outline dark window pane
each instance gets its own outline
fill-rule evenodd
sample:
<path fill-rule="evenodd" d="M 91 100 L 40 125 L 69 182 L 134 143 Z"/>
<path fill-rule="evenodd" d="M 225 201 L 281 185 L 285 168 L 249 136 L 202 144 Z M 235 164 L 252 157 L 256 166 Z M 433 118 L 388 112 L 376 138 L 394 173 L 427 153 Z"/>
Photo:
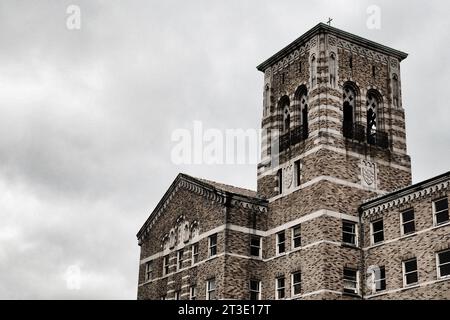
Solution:
<path fill-rule="evenodd" d="M 448 251 L 447 251 L 439 253 L 439 263 L 442 264 L 446 263 L 450 263 L 450 250 Z"/>
<path fill-rule="evenodd" d="M 259 248 L 255 247 L 251 247 L 251 255 L 254 256 L 258 256 L 260 255 L 260 251 Z"/>
<path fill-rule="evenodd" d="M 375 232 L 383 230 L 383 220 L 379 220 L 379 221 L 373 223 L 373 231 Z"/>
<path fill-rule="evenodd" d="M 348 268 L 344 269 L 344 279 L 351 280 L 356 280 L 357 271 L 352 269 L 346 269 Z"/>
<path fill-rule="evenodd" d="M 281 243 L 278 247 L 279 253 L 284 253 L 285 251 L 285 244 L 283 243 L 282 245 Z"/>
<path fill-rule="evenodd" d="M 402 213 L 402 219 L 404 223 L 409 221 L 414 220 L 414 212 L 413 210 L 409 210 L 407 211 Z"/>
<path fill-rule="evenodd" d="M 381 232 L 374 233 L 374 243 L 376 243 L 383 242 L 384 240 L 384 232 L 381 231 Z"/>
<path fill-rule="evenodd" d="M 447 211 L 443 211 L 441 212 L 436 214 L 436 223 L 439 224 L 447 222 L 449 219 L 449 212 Z"/>
<path fill-rule="evenodd" d="M 448 264 L 440 266 L 440 275 L 441 277 L 448 276 L 450 275 L 450 264 Z"/>
<path fill-rule="evenodd" d="M 412 260 L 405 262 L 405 271 L 406 273 L 411 272 L 417 270 L 417 260 L 415 259 L 413 260 Z"/>
<path fill-rule="evenodd" d="M 377 281 L 376 291 L 381 291 L 386 290 L 386 281 L 387 280 L 384 279 L 380 280 L 378 283 Z"/>
<path fill-rule="evenodd" d="M 448 199 L 446 198 L 447 199 L 442 199 L 438 201 L 435 202 L 435 211 L 438 212 L 444 210 L 448 210 Z"/>
<path fill-rule="evenodd" d="M 294 248 L 297 248 L 301 246 L 301 238 L 295 238 L 294 241 Z"/>
<path fill-rule="evenodd" d="M 406 275 L 406 284 L 413 284 L 418 282 L 418 276 L 417 272 L 412 272 L 414 273 L 410 273 Z"/>
<path fill-rule="evenodd" d="M 301 282 L 301 275 L 300 273 L 297 273 L 293 274 L 293 281 L 294 283 L 298 283 Z"/>
<path fill-rule="evenodd" d="M 413 221 L 406 223 L 403 225 L 403 228 L 404 234 L 408 234 L 416 232 L 415 231 L 415 222 Z"/>
<path fill-rule="evenodd" d="M 257 292 L 251 291 L 250 294 L 250 300 L 258 300 L 259 298 L 259 293 Z"/>
<path fill-rule="evenodd" d="M 284 242 L 285 240 L 285 234 L 284 232 L 279 234 L 278 235 L 278 241 L 280 242 Z"/>

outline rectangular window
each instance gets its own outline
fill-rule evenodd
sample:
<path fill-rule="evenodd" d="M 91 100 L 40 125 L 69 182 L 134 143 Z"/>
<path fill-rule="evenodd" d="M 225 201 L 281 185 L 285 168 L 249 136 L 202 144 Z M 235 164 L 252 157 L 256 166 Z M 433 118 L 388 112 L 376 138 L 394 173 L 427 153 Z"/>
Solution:
<path fill-rule="evenodd" d="M 301 169 L 300 160 L 298 160 L 294 162 L 295 178 L 295 185 L 296 187 L 300 186 L 301 182 Z"/>
<path fill-rule="evenodd" d="M 450 250 L 446 250 L 437 254 L 438 278 L 442 278 L 450 276 Z"/>
<path fill-rule="evenodd" d="M 449 213 L 448 202 L 448 198 L 444 198 L 433 202 L 433 209 L 435 220 L 435 225 L 439 225 L 445 223 L 449 221 Z"/>
<path fill-rule="evenodd" d="M 283 189 L 282 187 L 283 183 L 282 174 L 282 169 L 279 169 L 277 173 L 277 181 L 278 193 L 281 195 L 283 193 Z"/>
<path fill-rule="evenodd" d="M 199 262 L 199 245 L 198 243 L 194 243 L 191 248 L 192 254 L 192 264 L 195 264 Z"/>
<path fill-rule="evenodd" d="M 411 234 L 415 232 L 415 216 L 414 211 L 415 210 L 411 209 L 401 213 L 402 233 L 404 235 Z"/>
<path fill-rule="evenodd" d="M 215 300 L 216 298 L 216 283 L 215 278 L 214 278 L 207 280 L 207 287 L 206 285 L 207 293 L 207 300 Z"/>
<path fill-rule="evenodd" d="M 170 268 L 169 261 L 169 256 L 165 256 L 163 259 L 163 276 L 164 276 L 169 274 L 169 266 Z"/>
<path fill-rule="evenodd" d="M 152 280 L 153 276 L 153 261 L 150 261 L 146 263 L 145 268 L 145 281 L 147 281 Z"/>
<path fill-rule="evenodd" d="M 372 239 L 372 244 L 375 244 L 380 243 L 384 241 L 384 232 L 383 219 L 381 219 L 371 223 Z"/>
<path fill-rule="evenodd" d="M 343 276 L 344 282 L 344 293 L 357 294 L 358 294 L 359 290 L 358 289 L 358 271 L 354 269 L 348 268 L 344 268 L 344 272 Z"/>
<path fill-rule="evenodd" d="M 418 283 L 417 259 L 415 257 L 414 259 L 408 260 L 403 262 L 403 270 L 404 286 L 407 286 L 412 285 Z"/>
<path fill-rule="evenodd" d="M 179 290 L 175 292 L 175 300 L 180 300 L 181 296 L 181 291 Z"/>
<path fill-rule="evenodd" d="M 285 297 L 285 278 L 283 277 L 281 277 L 276 279 L 276 299 L 284 299 Z"/>
<path fill-rule="evenodd" d="M 301 247 L 301 229 L 300 225 L 296 226 L 292 229 L 292 244 L 293 248 L 297 248 Z"/>
<path fill-rule="evenodd" d="M 281 232 L 276 235 L 277 241 L 277 254 L 280 254 L 285 252 L 285 231 Z"/>
<path fill-rule="evenodd" d="M 293 296 L 300 295 L 301 293 L 301 274 L 300 272 L 296 272 L 292 274 L 292 294 Z"/>
<path fill-rule="evenodd" d="M 250 296 L 250 300 L 261 300 L 261 282 L 258 280 L 250 280 L 249 286 Z"/>
<path fill-rule="evenodd" d="M 211 235 L 208 239 L 209 245 L 209 256 L 211 257 L 216 255 L 217 253 L 217 234 L 213 234 L 215 235 Z"/>
<path fill-rule="evenodd" d="M 261 237 L 256 236 L 252 236 L 251 238 L 250 247 L 250 252 L 251 256 L 260 257 L 261 255 Z"/>
<path fill-rule="evenodd" d="M 343 243 L 357 246 L 357 224 L 353 222 L 347 221 L 343 221 L 342 226 L 343 233 L 342 235 L 343 239 Z"/>
<path fill-rule="evenodd" d="M 377 269 L 374 270 L 374 288 L 375 292 L 377 292 L 382 291 L 386 289 L 386 277 L 385 268 L 386 267 L 382 266 Z"/>
<path fill-rule="evenodd" d="M 178 263 L 177 264 L 177 269 L 179 270 L 183 268 L 183 263 L 184 253 L 183 249 L 182 249 L 178 251 L 177 256 Z"/>
<path fill-rule="evenodd" d="M 197 287 L 194 285 L 193 284 L 190 288 L 190 300 L 196 300 L 197 292 Z"/>

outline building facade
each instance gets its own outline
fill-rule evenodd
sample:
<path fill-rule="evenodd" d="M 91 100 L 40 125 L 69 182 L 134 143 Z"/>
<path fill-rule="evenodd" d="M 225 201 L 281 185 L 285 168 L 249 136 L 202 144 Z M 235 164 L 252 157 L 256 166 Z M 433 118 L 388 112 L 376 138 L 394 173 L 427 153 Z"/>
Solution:
<path fill-rule="evenodd" d="M 264 131 L 261 162 L 258 166 L 257 192 L 179 174 L 137 235 L 141 248 L 138 299 L 450 299 L 450 225 L 448 203 L 450 173 L 411 186 L 411 163 L 406 146 L 405 111 L 402 104 L 400 65 L 407 55 L 401 52 L 324 24 L 319 24 L 257 67 L 264 75 L 262 127 Z"/>

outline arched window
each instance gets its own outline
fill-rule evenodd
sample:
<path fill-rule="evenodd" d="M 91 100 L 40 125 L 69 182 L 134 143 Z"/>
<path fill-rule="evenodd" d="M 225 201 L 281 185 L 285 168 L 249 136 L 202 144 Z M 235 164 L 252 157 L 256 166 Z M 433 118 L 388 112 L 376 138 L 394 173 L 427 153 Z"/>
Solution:
<path fill-rule="evenodd" d="M 330 83 L 334 88 L 336 84 L 336 75 L 337 71 L 336 64 L 336 55 L 333 53 L 331 53 L 329 60 L 329 71 Z"/>
<path fill-rule="evenodd" d="M 317 70 L 317 66 L 316 57 L 313 55 L 311 59 L 311 86 L 313 87 L 315 86 L 317 82 L 317 78 L 316 74 Z"/>
<path fill-rule="evenodd" d="M 267 116 L 269 114 L 270 106 L 270 89 L 269 85 L 267 85 L 265 86 L 264 95 L 264 103 L 263 116 Z"/>
<path fill-rule="evenodd" d="M 290 99 L 286 96 L 285 96 L 280 99 L 279 106 L 280 109 L 282 114 L 282 124 L 281 128 L 282 132 L 286 132 L 289 131 L 291 124 L 290 104 Z"/>
<path fill-rule="evenodd" d="M 366 101 L 367 108 L 366 112 L 367 118 L 367 142 L 370 144 L 376 144 L 377 140 L 377 133 L 380 129 L 380 103 L 381 99 L 379 94 L 375 91 L 369 91 L 367 97 L 367 103 Z"/>
<path fill-rule="evenodd" d="M 296 90 L 295 97 L 296 102 L 295 113 L 295 120 L 296 126 L 301 124 L 302 128 L 302 135 L 303 139 L 306 139 L 308 135 L 308 92 L 306 86 L 302 85 Z"/>
<path fill-rule="evenodd" d="M 393 103 L 395 107 L 399 106 L 399 85 L 398 76 L 395 74 L 394 73 L 392 80 L 393 99 Z"/>
<path fill-rule="evenodd" d="M 346 138 L 353 138 L 354 136 L 355 113 L 356 105 L 356 92 L 352 85 L 346 84 L 343 89 L 343 133 Z"/>

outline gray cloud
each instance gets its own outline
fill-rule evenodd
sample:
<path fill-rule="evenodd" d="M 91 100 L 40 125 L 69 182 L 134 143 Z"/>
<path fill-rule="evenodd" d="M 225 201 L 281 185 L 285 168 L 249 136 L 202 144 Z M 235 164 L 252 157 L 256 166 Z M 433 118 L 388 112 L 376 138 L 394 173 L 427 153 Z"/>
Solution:
<path fill-rule="evenodd" d="M 450 49 L 445 40 L 449 38 L 448 4 L 443 1 L 350 1 L 187 1 L 10 1 L 0 2 L 0 202 L 0 298 L 135 298 L 139 252 L 135 234 L 175 176 L 180 171 L 249 188 L 256 188 L 256 170 L 254 166 L 175 166 L 170 162 L 171 132 L 177 128 L 192 128 L 192 120 L 202 120 L 206 128 L 258 128 L 262 111 L 262 75 L 254 69 L 257 64 L 319 22 L 332 15 L 335 26 L 410 53 L 410 57 L 402 65 L 403 98 L 407 113 L 408 147 L 413 160 L 414 181 L 418 181 L 448 170 L 450 138 L 447 122 L 449 115 L 445 95 L 449 80 L 448 58 Z M 66 9 L 69 4 L 79 4 L 82 15 L 82 29 L 71 32 L 65 28 Z M 366 8 L 372 3 L 382 8 L 382 30 L 368 30 Z M 67 290 L 65 278 L 67 268 L 74 265 L 81 267 L 82 285 L 80 290 Z"/>

